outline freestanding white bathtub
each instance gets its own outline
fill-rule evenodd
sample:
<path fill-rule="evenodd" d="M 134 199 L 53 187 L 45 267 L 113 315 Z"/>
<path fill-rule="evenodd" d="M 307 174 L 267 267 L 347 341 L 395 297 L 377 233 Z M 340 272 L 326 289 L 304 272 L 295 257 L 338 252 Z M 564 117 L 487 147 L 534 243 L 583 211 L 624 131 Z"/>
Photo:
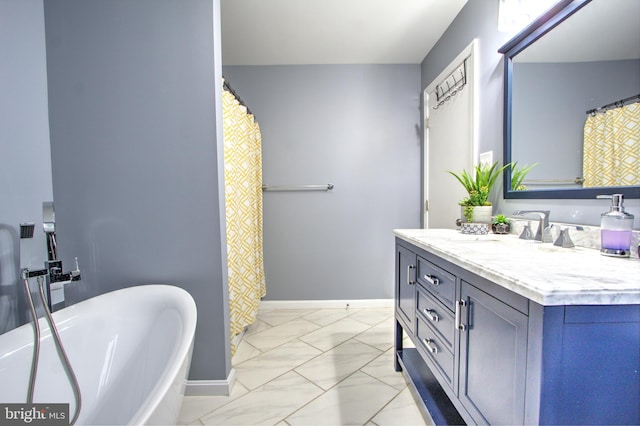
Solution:
<path fill-rule="evenodd" d="M 76 424 L 116 425 L 121 424 L 175 424 L 181 406 L 186 376 L 190 363 L 197 316 L 196 307 L 191 295 L 181 288 L 165 285 L 148 285 L 128 288 L 104 294 L 55 312 L 53 316 L 81 389 L 82 409 Z M 33 347 L 33 331 L 31 323 L 0 335 L 0 403 L 26 403 Z M 75 411 L 74 397 L 61 363 L 57 355 L 51 334 L 45 320 L 40 318 L 42 341 L 34 398 L 34 403 L 70 403 L 70 418 Z"/>

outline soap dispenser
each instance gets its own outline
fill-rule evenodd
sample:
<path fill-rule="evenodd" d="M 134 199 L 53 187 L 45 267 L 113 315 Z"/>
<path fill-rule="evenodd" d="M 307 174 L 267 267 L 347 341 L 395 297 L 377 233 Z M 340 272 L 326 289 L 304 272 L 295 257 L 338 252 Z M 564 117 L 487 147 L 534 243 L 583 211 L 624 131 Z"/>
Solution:
<path fill-rule="evenodd" d="M 629 257 L 634 216 L 624 211 L 623 200 L 623 194 L 613 194 L 611 195 L 598 195 L 597 199 L 611 199 L 612 203 L 609 211 L 601 214 L 601 254 L 606 256 L 619 257 Z"/>

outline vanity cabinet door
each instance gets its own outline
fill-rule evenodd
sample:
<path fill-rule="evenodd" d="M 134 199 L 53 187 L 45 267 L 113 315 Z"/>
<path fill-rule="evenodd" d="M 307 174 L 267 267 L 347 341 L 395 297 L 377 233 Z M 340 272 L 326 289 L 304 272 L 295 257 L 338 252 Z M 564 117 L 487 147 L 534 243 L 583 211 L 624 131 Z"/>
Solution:
<path fill-rule="evenodd" d="M 415 253 L 400 245 L 396 245 L 396 305 L 396 314 L 404 323 L 406 332 L 414 333 L 415 313 L 416 304 L 415 300 L 416 294 L 415 283 L 416 261 L 417 257 Z"/>
<path fill-rule="evenodd" d="M 462 326 L 459 330 L 460 336 L 459 399 L 477 424 L 523 424 L 524 421 L 528 316 L 466 282 L 461 280 L 461 297 L 459 301 L 459 314 L 456 319 L 458 324 Z"/>

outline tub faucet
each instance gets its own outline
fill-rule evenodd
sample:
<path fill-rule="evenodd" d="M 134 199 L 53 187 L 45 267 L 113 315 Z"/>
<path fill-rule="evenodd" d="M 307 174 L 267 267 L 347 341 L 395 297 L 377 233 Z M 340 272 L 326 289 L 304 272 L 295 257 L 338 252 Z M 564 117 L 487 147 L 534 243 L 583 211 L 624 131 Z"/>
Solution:
<path fill-rule="evenodd" d="M 31 222 L 20 223 L 20 274 L 22 279 L 28 279 L 40 276 L 47 275 L 48 271 L 46 268 L 32 268 L 31 263 L 31 256 L 33 249 L 33 243 L 32 241 L 34 233 L 35 223 Z"/>
<path fill-rule="evenodd" d="M 66 273 L 63 272 L 61 260 L 46 261 L 45 263 L 48 273 L 50 281 L 50 284 L 61 282 L 79 281 L 81 277 L 79 268 L 78 260 L 77 256 L 74 260 L 75 265 L 75 269 Z"/>
<path fill-rule="evenodd" d="M 514 212 L 514 216 L 519 216 L 523 217 L 530 214 L 536 214 L 539 218 L 539 225 L 537 229 L 536 233 L 533 239 L 537 241 L 543 242 L 543 232 L 549 228 L 549 220 L 550 210 L 519 210 Z"/>
<path fill-rule="evenodd" d="M 45 266 L 49 279 L 48 286 L 57 283 L 62 283 L 58 287 L 71 281 L 77 281 L 81 279 L 77 256 L 75 259 L 75 269 L 67 273 L 63 273 L 62 261 L 58 258 L 57 251 L 57 246 L 55 230 L 55 211 L 53 202 L 43 202 L 43 229 L 46 235 L 47 247 L 47 260 Z"/>

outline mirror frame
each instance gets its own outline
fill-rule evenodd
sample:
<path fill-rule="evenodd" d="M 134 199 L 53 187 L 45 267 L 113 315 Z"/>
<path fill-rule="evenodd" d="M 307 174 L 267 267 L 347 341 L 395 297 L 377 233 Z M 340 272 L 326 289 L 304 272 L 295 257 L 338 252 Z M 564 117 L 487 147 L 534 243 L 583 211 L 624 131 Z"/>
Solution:
<path fill-rule="evenodd" d="M 561 0 L 523 30 L 497 51 L 503 54 L 504 68 L 503 141 L 503 157 L 504 165 L 511 162 L 512 99 L 513 57 L 582 8 L 593 0 Z M 503 195 L 505 199 L 594 199 L 597 195 L 617 193 L 624 194 L 625 198 L 640 198 L 640 186 L 584 188 L 545 189 L 516 191 L 511 191 L 511 170 L 508 166 L 503 173 Z"/>

